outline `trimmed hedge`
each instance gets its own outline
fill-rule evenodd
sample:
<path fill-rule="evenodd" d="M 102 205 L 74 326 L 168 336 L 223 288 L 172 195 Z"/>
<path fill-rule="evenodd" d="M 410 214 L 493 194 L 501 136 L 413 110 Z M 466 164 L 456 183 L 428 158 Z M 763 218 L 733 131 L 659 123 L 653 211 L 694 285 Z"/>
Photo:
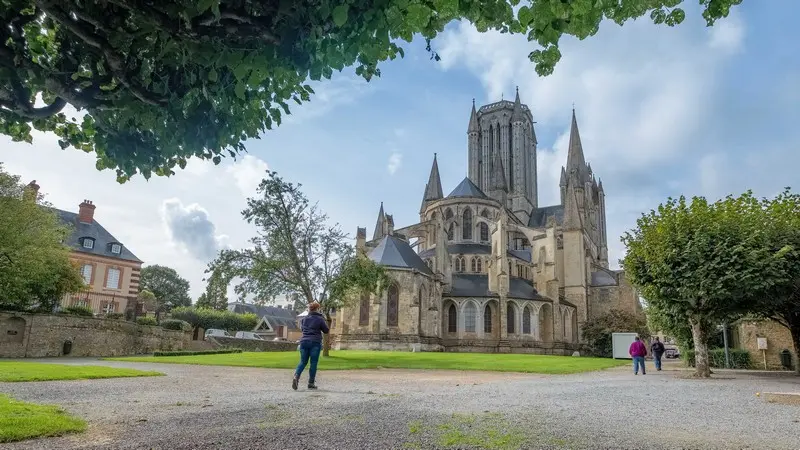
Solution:
<path fill-rule="evenodd" d="M 752 365 L 751 355 L 748 351 L 740 349 L 729 349 L 730 368 L 735 369 L 750 369 Z M 725 368 L 725 354 L 724 349 L 713 349 L 709 351 L 709 359 L 710 367 L 715 368 Z M 695 350 L 686 350 L 681 352 L 681 359 L 685 362 L 688 367 L 695 367 Z"/>
<path fill-rule="evenodd" d="M 242 349 L 223 349 L 221 350 L 193 351 L 157 351 L 153 353 L 153 357 L 168 356 L 191 356 L 204 355 L 223 354 L 242 353 Z"/>
<path fill-rule="evenodd" d="M 191 325 L 184 321 L 176 319 L 166 319 L 161 321 L 160 326 L 165 329 L 171 330 L 182 331 L 191 331 L 192 329 Z"/>
<path fill-rule="evenodd" d="M 108 313 L 104 315 L 106 319 L 115 320 L 120 320 L 124 319 L 125 315 L 122 313 Z"/>
<path fill-rule="evenodd" d="M 136 322 L 136 323 L 140 325 L 157 326 L 158 324 L 155 318 L 146 316 L 142 316 L 144 317 L 137 317 Z"/>
<path fill-rule="evenodd" d="M 230 331 L 254 330 L 260 318 L 254 314 L 237 314 L 226 310 L 222 311 L 204 308 L 186 307 L 177 307 L 172 310 L 170 314 L 171 318 L 185 321 L 189 323 L 193 328 L 200 327 L 206 330 L 211 329 L 220 329 Z"/>
<path fill-rule="evenodd" d="M 80 306 L 68 306 L 59 311 L 62 314 L 81 316 L 88 317 L 93 317 L 94 313 L 92 309 L 88 307 Z"/>

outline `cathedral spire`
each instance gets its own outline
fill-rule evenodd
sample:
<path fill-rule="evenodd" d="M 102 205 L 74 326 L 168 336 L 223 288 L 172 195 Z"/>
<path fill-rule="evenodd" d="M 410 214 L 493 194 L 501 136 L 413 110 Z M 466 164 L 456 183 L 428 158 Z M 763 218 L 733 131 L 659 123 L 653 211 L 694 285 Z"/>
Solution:
<path fill-rule="evenodd" d="M 383 202 L 381 202 L 380 208 L 377 219 L 375 229 L 373 235 L 373 240 L 381 239 L 385 235 L 386 223 L 386 216 L 384 210 Z"/>
<path fill-rule="evenodd" d="M 560 186 L 566 186 L 567 184 L 567 178 L 566 171 L 564 166 L 563 165 L 561 169 L 560 182 Z"/>
<path fill-rule="evenodd" d="M 518 122 L 522 122 L 524 119 L 524 115 L 520 99 L 518 86 L 517 85 L 513 112 L 511 118 L 511 123 Z"/>
<path fill-rule="evenodd" d="M 585 181 L 582 178 L 586 173 L 586 164 L 583 150 L 579 133 L 578 126 L 574 109 L 573 109 L 571 126 L 568 150 L 567 166 L 566 170 L 568 174 L 571 174 L 574 170 L 581 178 L 581 182 Z"/>
<path fill-rule="evenodd" d="M 508 187 L 505 176 L 505 171 L 500 157 L 499 152 L 495 151 L 493 158 L 493 169 L 491 177 L 491 190 L 500 190 L 508 193 Z"/>
<path fill-rule="evenodd" d="M 443 193 L 437 161 L 437 154 L 434 152 L 434 158 L 428 181 L 425 190 L 423 198 L 423 203 L 428 201 L 437 200 L 443 198 Z"/>
<path fill-rule="evenodd" d="M 473 97 L 471 114 L 468 129 L 468 133 L 477 132 L 479 131 L 479 127 L 477 118 L 477 114 L 475 104 L 475 100 Z"/>

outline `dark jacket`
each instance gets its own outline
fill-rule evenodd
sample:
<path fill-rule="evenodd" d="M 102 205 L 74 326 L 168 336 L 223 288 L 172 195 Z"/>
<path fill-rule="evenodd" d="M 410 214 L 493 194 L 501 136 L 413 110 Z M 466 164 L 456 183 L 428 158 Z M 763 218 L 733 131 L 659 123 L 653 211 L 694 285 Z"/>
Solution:
<path fill-rule="evenodd" d="M 300 342 L 322 342 L 322 333 L 329 334 L 329 328 L 325 319 L 321 313 L 315 311 L 309 313 L 306 317 L 301 320 L 302 337 L 301 337 Z"/>
<path fill-rule="evenodd" d="M 651 345 L 651 349 L 652 353 L 657 354 L 662 354 L 666 351 L 665 350 L 664 344 L 659 341 L 655 342 Z"/>

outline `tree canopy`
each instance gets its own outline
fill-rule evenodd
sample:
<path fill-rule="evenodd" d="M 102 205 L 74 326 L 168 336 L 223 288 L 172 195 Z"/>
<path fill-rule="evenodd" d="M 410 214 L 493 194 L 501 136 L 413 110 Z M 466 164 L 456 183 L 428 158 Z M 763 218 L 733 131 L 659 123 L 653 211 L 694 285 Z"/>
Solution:
<path fill-rule="evenodd" d="M 770 228 L 765 199 L 761 201 L 748 192 L 738 197 L 729 196 L 712 204 L 702 197 L 694 197 L 690 203 L 683 197 L 669 200 L 638 219 L 636 228 L 626 233 L 622 239 L 628 251 L 622 263 L 625 271 L 647 300 L 649 308 L 661 310 L 667 317 L 684 319 L 691 325 L 695 351 L 697 376 L 709 376 L 707 334 L 711 327 L 752 310 L 753 306 L 762 302 L 766 293 L 775 286 L 785 284 L 789 278 L 786 261 L 792 251 L 790 246 L 777 245 Z"/>
<path fill-rule="evenodd" d="M 141 271 L 139 287 L 140 291 L 150 291 L 155 297 L 158 304 L 155 308 L 159 308 L 167 302 L 171 302 L 173 306 L 190 306 L 192 302 L 189 293 L 190 285 L 189 281 L 180 276 L 175 269 L 160 265 L 152 265 L 144 267 Z"/>
<path fill-rule="evenodd" d="M 65 294 L 79 291 L 85 285 L 78 269 L 69 259 L 69 249 L 61 243 L 70 236 L 71 228 L 62 223 L 43 200 L 43 196 L 21 184 L 19 176 L 7 174 L 0 163 L 0 246 L 0 309 L 13 310 L 24 310 L 35 309 L 48 311 L 58 304 Z"/>
<path fill-rule="evenodd" d="M 524 35 L 539 46 L 528 55 L 540 75 L 549 75 L 560 58 L 559 41 L 564 34 L 583 39 L 595 34 L 604 18 L 621 24 L 648 14 L 655 23 L 673 26 L 684 21 L 683 0 L 570 1 L 528 0 L 363 0 L 306 2 L 239 0 L 0 0 L 0 61 L 0 132 L 17 141 L 32 142 L 32 129 L 55 133 L 62 148 L 72 147 L 97 154 L 97 169 L 115 169 L 121 182 L 140 172 L 144 176 L 171 174 L 193 156 L 219 163 L 224 156 L 234 157 L 245 149 L 244 142 L 280 125 L 291 104 L 307 102 L 313 92 L 307 81 L 331 77 L 334 72 L 354 65 L 356 74 L 367 80 L 380 75 L 380 63 L 405 55 L 401 43 L 419 35 L 426 40 L 432 59 L 439 59 L 430 42 L 454 19 L 472 22 L 481 33 L 491 30 Z M 742 0 L 701 0 L 703 17 L 710 26 Z M 80 111 L 73 117 L 65 112 L 68 104 Z"/>

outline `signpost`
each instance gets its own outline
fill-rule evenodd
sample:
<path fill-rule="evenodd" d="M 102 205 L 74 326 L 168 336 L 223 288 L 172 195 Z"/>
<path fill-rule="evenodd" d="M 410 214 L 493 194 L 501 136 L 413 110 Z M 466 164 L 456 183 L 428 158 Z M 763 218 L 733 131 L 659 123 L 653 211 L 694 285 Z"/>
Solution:
<path fill-rule="evenodd" d="M 762 351 L 763 357 L 764 369 L 767 370 L 766 351 L 768 347 L 767 342 L 767 338 L 762 337 L 758 337 L 757 339 L 757 343 L 758 349 Z"/>

